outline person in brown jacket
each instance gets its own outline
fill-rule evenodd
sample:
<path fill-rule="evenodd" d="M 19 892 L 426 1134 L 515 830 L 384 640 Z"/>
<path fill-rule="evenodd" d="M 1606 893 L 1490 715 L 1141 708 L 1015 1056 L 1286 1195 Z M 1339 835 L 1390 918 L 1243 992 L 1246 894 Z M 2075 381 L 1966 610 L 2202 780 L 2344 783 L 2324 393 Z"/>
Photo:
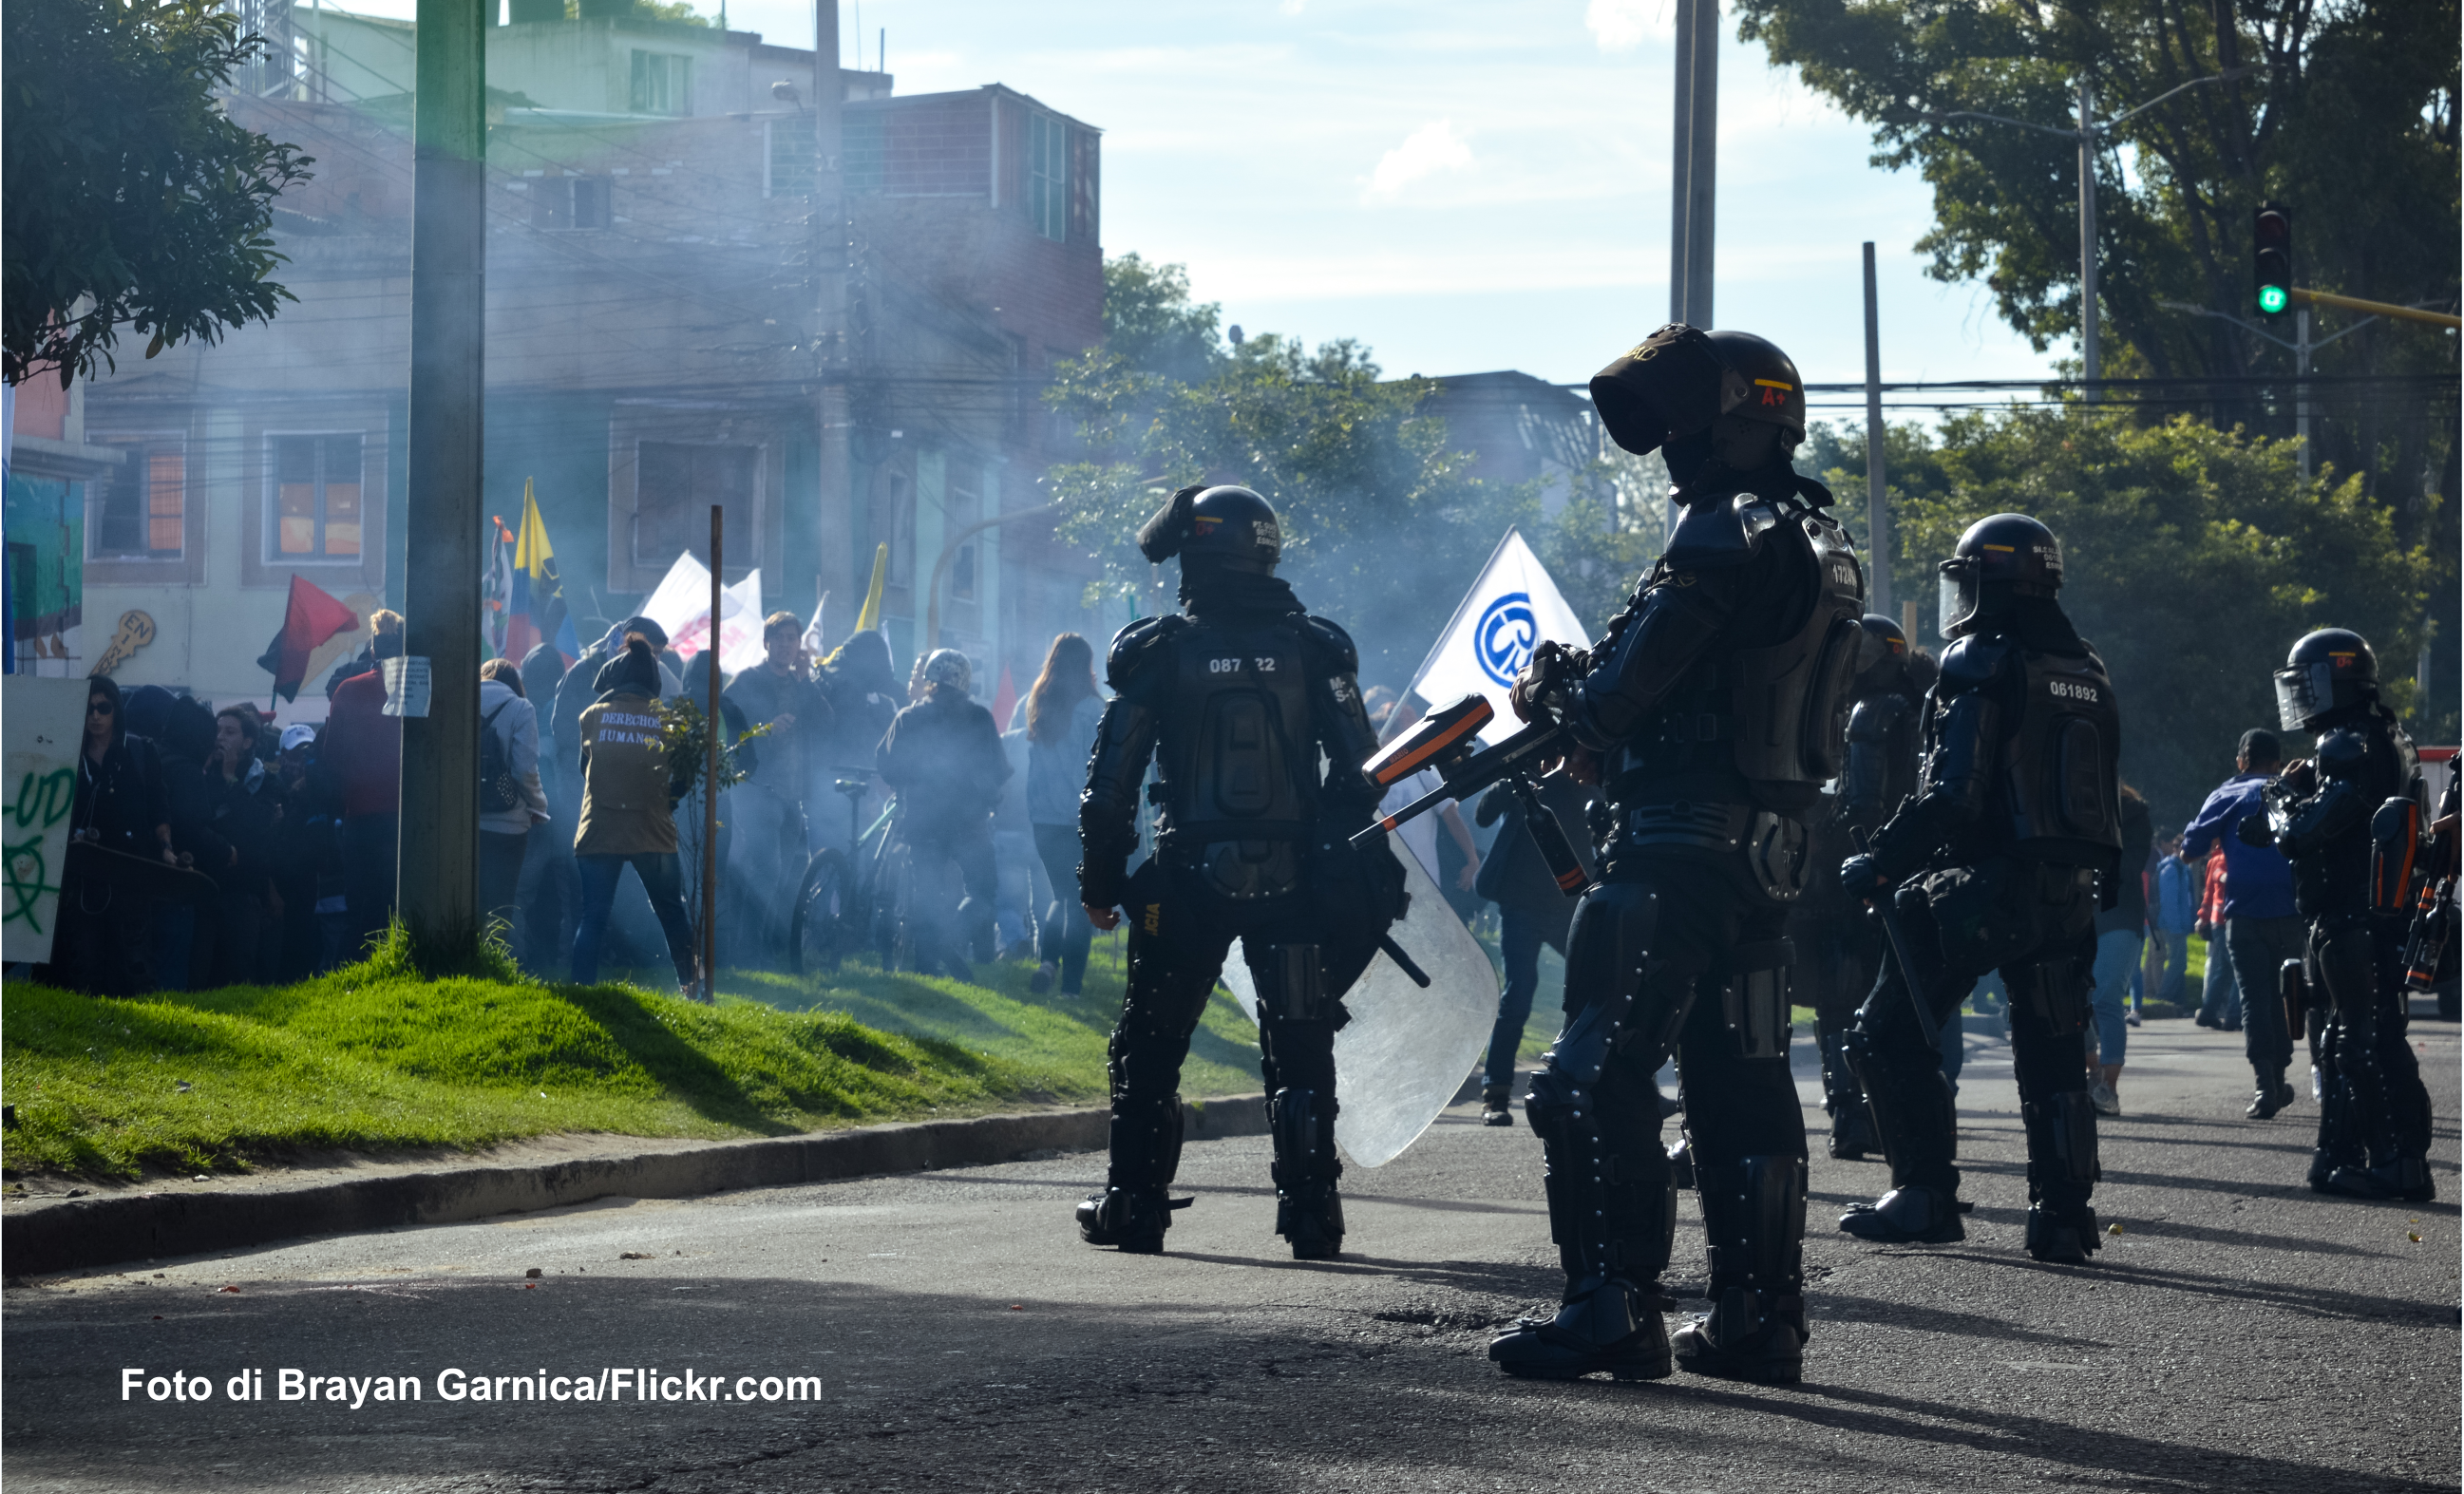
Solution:
<path fill-rule="evenodd" d="M 636 871 L 662 928 L 684 995 L 707 1002 L 714 1000 L 705 983 L 697 978 L 693 934 L 683 905 L 673 806 L 688 788 L 689 764 L 671 764 L 662 743 L 657 704 L 661 681 L 657 655 L 644 634 L 629 633 L 622 649 L 601 668 L 594 681 L 598 699 L 582 713 L 578 734 L 583 797 L 575 847 L 583 905 L 572 955 L 572 979 L 584 985 L 596 981 L 600 947 L 621 873 L 628 863 Z"/>

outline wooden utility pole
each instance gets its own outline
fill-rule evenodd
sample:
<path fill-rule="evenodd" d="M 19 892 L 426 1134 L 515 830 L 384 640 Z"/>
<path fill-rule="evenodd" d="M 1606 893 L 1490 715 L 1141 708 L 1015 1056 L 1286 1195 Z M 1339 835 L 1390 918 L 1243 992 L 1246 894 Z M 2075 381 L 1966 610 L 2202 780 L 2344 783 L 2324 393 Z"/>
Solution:
<path fill-rule="evenodd" d="M 720 756 L 721 612 L 723 602 L 723 508 L 714 503 L 710 519 L 710 611 L 708 635 L 704 807 L 702 841 L 700 957 L 700 997 L 715 1004 L 715 953 L 717 798 Z"/>
<path fill-rule="evenodd" d="M 417 0 L 414 119 L 414 173 L 407 451 L 408 544 L 405 569 L 406 655 L 430 671 L 426 714 L 405 716 L 399 806 L 398 906 L 416 957 L 425 967 L 449 966 L 474 952 L 479 934 L 477 844 L 478 667 L 481 650 L 485 146 L 485 0 Z"/>
<path fill-rule="evenodd" d="M 811 514 L 800 516 L 815 538 L 817 556 L 825 575 L 850 559 L 854 545 L 849 382 L 854 355 L 848 337 L 849 226 L 844 168 L 844 92 L 840 73 L 839 0 L 815 0 L 816 36 L 813 87 L 814 158 L 810 250 L 814 295 L 811 345 L 815 374 L 816 487 Z"/>

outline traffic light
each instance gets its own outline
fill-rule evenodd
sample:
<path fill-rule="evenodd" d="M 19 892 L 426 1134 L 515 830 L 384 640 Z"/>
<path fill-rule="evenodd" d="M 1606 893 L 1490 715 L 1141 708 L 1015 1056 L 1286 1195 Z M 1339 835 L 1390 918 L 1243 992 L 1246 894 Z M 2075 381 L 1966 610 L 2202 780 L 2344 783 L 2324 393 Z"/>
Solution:
<path fill-rule="evenodd" d="M 2293 288 L 2292 254 L 2292 232 L 2289 214 L 2280 205 L 2271 203 L 2258 206 L 2254 212 L 2255 291 L 2257 311 L 2270 318 L 2280 317 L 2289 307 Z"/>

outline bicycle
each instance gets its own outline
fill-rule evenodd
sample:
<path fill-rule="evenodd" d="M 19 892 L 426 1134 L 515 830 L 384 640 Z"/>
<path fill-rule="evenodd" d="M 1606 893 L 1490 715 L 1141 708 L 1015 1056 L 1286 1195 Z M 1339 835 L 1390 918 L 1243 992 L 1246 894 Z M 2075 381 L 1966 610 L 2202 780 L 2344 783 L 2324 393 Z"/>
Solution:
<path fill-rule="evenodd" d="M 888 806 L 870 828 L 861 828 L 861 805 L 871 785 L 870 770 L 840 767 L 832 787 L 847 800 L 850 835 L 848 851 L 825 846 L 811 856 L 798 889 L 790 917 L 789 949 L 791 969 L 799 975 L 836 969 L 847 956 L 866 947 L 875 947 L 888 969 L 896 950 L 880 937 L 873 912 L 885 862 L 891 859 L 889 827 L 893 810 Z"/>

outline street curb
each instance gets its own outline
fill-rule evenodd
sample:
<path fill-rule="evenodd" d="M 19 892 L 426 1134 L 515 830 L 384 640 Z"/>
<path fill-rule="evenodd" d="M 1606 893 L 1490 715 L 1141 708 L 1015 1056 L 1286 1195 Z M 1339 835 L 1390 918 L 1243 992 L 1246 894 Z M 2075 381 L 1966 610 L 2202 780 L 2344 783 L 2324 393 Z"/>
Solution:
<path fill-rule="evenodd" d="M 147 1193 L 76 1200 L 0 1217 L 0 1267 L 10 1279 L 262 1244 L 275 1241 L 451 1222 L 578 1204 L 607 1197 L 665 1198 L 1012 1161 L 1030 1152 L 1101 1150 L 1108 1145 L 1109 1111 L 1084 1109 L 905 1124 L 530 1165 L 472 1165 L 306 1186 L 225 1193 Z M 1186 1136 L 1193 1141 L 1267 1132 L 1265 1095 L 1249 1094 L 1183 1105 Z"/>

